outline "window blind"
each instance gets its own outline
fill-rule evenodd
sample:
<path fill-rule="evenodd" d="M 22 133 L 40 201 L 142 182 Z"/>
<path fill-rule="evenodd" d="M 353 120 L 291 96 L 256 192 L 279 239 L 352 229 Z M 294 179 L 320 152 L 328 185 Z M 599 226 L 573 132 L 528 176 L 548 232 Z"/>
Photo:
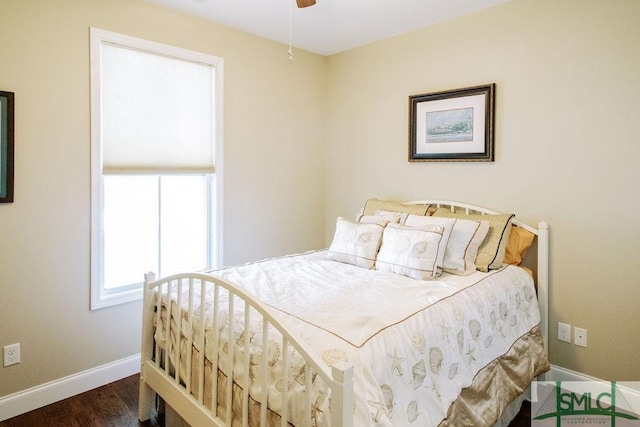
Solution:
<path fill-rule="evenodd" d="M 215 68 L 210 65 L 171 57 L 104 42 L 100 51 L 102 66 L 101 82 L 103 90 L 101 108 L 102 158 L 102 172 L 106 174 L 123 173 L 214 173 L 214 167 L 214 78 Z"/>

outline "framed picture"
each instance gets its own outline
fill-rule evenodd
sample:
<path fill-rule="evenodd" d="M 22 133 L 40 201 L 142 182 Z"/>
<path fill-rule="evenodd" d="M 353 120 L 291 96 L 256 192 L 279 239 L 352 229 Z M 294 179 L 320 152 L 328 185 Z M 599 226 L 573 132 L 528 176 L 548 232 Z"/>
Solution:
<path fill-rule="evenodd" d="M 0 203 L 9 203 L 13 202 L 14 166 L 14 93 L 8 92 L 0 91 Z"/>
<path fill-rule="evenodd" d="M 433 93 L 409 96 L 409 161 L 494 161 L 494 107 L 495 83 L 486 85 Z"/>

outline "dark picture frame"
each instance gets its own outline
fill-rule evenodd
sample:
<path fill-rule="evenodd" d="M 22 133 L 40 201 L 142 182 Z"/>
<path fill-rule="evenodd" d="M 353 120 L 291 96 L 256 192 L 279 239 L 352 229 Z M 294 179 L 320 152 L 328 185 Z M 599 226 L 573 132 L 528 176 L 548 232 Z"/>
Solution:
<path fill-rule="evenodd" d="M 494 161 L 494 123 L 495 83 L 484 85 L 418 95 L 409 96 L 409 162 L 434 161 Z"/>
<path fill-rule="evenodd" d="M 0 91 L 0 203 L 9 203 L 13 202 L 14 177 L 14 92 Z"/>

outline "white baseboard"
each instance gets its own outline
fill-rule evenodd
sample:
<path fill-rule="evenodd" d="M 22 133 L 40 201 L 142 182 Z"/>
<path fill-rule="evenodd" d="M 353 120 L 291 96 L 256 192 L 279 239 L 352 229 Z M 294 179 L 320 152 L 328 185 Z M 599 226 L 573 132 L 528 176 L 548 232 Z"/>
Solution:
<path fill-rule="evenodd" d="M 569 382 L 578 381 L 607 382 L 607 381 L 588 375 L 561 367 L 552 364 L 550 371 L 546 373 L 545 381 L 556 381 Z M 617 387 L 623 392 L 626 399 L 627 399 L 634 409 L 640 410 L 640 381 L 623 381 L 621 382 L 617 382 Z"/>
<path fill-rule="evenodd" d="M 546 375 L 546 380 L 549 381 L 598 381 L 602 382 L 604 380 L 575 371 L 571 370 L 555 365 L 551 365 L 551 369 Z"/>
<path fill-rule="evenodd" d="M 50 404 L 121 379 L 139 373 L 141 356 L 137 354 L 120 360 L 75 374 L 56 380 L 22 391 L 0 398 L 0 422 Z"/>

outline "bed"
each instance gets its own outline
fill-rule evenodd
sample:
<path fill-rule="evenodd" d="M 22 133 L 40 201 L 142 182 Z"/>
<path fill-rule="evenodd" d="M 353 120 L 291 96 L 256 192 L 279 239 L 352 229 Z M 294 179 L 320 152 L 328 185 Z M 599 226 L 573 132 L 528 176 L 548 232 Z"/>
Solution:
<path fill-rule="evenodd" d="M 511 214 L 451 201 L 425 200 L 402 203 L 369 199 L 354 221 L 338 217 L 332 245 L 327 249 L 276 258 L 205 272 L 186 273 L 158 279 L 151 272 L 146 275 L 143 316 L 139 420 L 148 420 L 158 397 L 187 425 L 198 426 L 479 426 L 506 425 L 518 410 L 531 381 L 548 370 L 547 339 L 549 225 L 543 222 L 533 228 Z"/>

